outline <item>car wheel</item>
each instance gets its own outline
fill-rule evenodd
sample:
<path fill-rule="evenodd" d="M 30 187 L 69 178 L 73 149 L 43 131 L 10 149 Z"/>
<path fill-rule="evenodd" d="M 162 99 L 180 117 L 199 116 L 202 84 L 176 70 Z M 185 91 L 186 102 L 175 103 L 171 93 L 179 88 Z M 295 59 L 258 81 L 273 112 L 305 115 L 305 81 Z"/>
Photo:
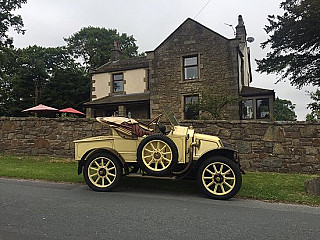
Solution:
<path fill-rule="evenodd" d="M 90 188 L 96 191 L 109 191 L 115 187 L 118 183 L 120 179 L 122 171 L 121 165 L 118 159 L 112 155 L 108 153 L 104 153 L 96 153 L 89 157 L 85 163 L 84 170 L 84 177 L 85 181 Z"/>
<path fill-rule="evenodd" d="M 159 176 L 169 175 L 178 162 L 178 152 L 177 148 L 175 144 L 171 139 L 164 135 L 152 135 L 143 139 L 139 145 L 137 151 L 137 160 L 142 170 L 143 170 L 147 173 L 152 175 Z"/>
<path fill-rule="evenodd" d="M 242 182 L 242 176 L 240 170 L 238 166 L 235 162 L 228 158 L 221 156 L 207 158 L 201 165 L 198 171 L 198 182 L 203 192 L 209 197 L 215 199 L 222 200 L 226 200 L 231 198 L 237 194 L 240 189 Z"/>

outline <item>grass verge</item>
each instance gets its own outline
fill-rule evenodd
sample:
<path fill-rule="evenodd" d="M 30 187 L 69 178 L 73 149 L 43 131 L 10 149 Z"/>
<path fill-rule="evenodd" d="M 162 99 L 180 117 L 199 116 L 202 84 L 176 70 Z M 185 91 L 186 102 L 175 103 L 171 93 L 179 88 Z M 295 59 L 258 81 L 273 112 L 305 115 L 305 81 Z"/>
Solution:
<path fill-rule="evenodd" d="M 304 190 L 304 182 L 317 176 L 314 175 L 302 174 L 289 174 L 271 173 L 249 172 L 243 176 L 243 183 L 240 191 L 237 197 L 288 203 L 306 204 L 316 206 L 320 206 L 320 197 L 312 196 L 307 195 Z M 60 182 L 84 183 L 82 175 L 77 175 L 77 163 L 70 159 L 45 157 L 2 155 L 0 157 L 0 177 L 31 179 L 35 179 Z M 120 182 L 120 188 L 137 191 L 163 191 L 188 194 L 198 194 L 199 190 L 196 181 L 186 180 L 177 181 L 150 179 L 145 179 L 124 177 Z"/>
<path fill-rule="evenodd" d="M 63 182 L 83 182 L 83 178 L 77 175 L 77 163 L 70 159 L 56 158 L 50 157 L 20 156 L 6 155 L 0 154 L 0 176 L 12 178 L 33 179 L 46 180 L 50 181 Z"/>

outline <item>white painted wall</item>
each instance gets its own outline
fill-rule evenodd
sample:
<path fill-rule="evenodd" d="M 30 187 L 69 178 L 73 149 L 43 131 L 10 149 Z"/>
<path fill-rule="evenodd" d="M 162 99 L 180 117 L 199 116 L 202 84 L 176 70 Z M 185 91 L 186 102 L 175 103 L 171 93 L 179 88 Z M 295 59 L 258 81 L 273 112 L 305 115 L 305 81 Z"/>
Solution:
<path fill-rule="evenodd" d="M 146 89 L 146 84 L 145 79 L 147 78 L 146 73 L 147 72 L 146 69 L 135 69 L 137 70 L 132 70 L 124 72 L 124 78 L 126 81 L 126 83 L 124 85 L 124 90 L 127 94 L 136 93 L 143 93 Z"/>
<path fill-rule="evenodd" d="M 94 87 L 94 90 L 92 91 L 92 95 L 94 95 L 97 97 L 92 99 L 93 100 L 104 97 L 109 95 L 110 91 L 110 88 L 109 83 L 111 78 L 109 73 L 100 73 L 96 74 L 93 74 L 91 79 L 95 81 L 92 86 Z"/>
<path fill-rule="evenodd" d="M 136 70 L 131 70 L 123 71 L 124 78 L 125 82 L 124 87 L 124 91 L 126 94 L 139 93 L 143 93 L 146 89 L 146 84 L 145 79 L 147 79 L 147 70 L 145 69 L 134 69 Z M 112 83 L 109 82 L 112 81 L 112 74 L 114 73 L 98 73 L 92 75 L 92 80 L 96 81 L 93 84 L 94 89 L 91 94 L 96 96 L 96 98 L 91 99 L 93 100 L 101 98 L 110 95 Z M 114 72 L 117 73 L 122 73 L 120 72 Z"/>

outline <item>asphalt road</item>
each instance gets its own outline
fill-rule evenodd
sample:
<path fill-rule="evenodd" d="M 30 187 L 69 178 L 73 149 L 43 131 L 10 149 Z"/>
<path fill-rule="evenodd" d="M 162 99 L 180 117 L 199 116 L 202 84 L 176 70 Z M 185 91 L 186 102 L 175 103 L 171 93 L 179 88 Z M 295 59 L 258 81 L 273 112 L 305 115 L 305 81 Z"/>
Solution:
<path fill-rule="evenodd" d="M 157 191 L 145 192 L 139 190 L 118 188 L 115 192 L 101 193 L 92 191 L 86 185 L 53 183 L 33 181 L 0 179 L 0 240 L 31 239 L 142 239 L 296 239 L 320 239 L 320 208 L 295 205 L 275 204 L 249 200 L 237 199 L 226 201 L 217 201 L 205 198 L 201 195 L 177 193 L 171 191 L 161 192 Z"/>

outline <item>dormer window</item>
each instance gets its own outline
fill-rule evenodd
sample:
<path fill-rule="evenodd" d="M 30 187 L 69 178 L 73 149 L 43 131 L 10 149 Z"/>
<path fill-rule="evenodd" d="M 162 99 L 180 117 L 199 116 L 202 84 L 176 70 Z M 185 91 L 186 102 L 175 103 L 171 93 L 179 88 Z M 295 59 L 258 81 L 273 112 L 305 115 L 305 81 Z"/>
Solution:
<path fill-rule="evenodd" d="M 124 84 L 123 73 L 119 73 L 121 74 L 113 74 L 113 91 L 114 93 L 123 92 L 124 90 Z"/>
<path fill-rule="evenodd" d="M 199 79 L 199 66 L 198 55 L 193 55 L 195 56 L 191 56 L 183 57 L 184 78 L 184 80 L 188 80 Z"/>

